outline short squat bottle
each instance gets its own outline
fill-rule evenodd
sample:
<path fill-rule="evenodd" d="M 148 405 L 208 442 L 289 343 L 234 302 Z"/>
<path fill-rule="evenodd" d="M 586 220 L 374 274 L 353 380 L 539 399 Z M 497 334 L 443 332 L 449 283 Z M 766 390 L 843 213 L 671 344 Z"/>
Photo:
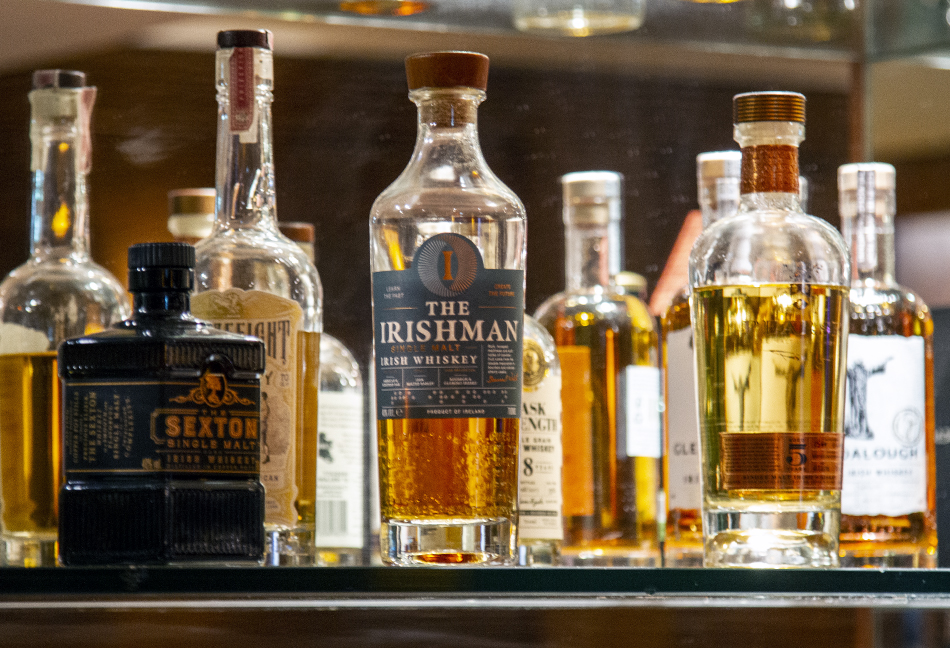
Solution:
<path fill-rule="evenodd" d="M 842 567 L 935 567 L 937 558 L 936 512 L 935 424 L 933 370 L 933 323 L 929 309 L 917 294 L 897 284 L 894 277 L 895 170 L 891 165 L 879 163 L 846 164 L 838 169 L 839 207 L 844 237 L 851 249 L 851 312 L 848 351 L 840 552 Z"/>
<path fill-rule="evenodd" d="M 739 212 L 704 228 L 691 251 L 689 266 L 703 469 L 703 501 L 704 565 L 722 567 L 832 567 L 838 565 L 846 342 L 848 319 L 849 261 L 846 247 L 839 233 L 826 222 L 804 214 L 799 203 L 798 145 L 804 139 L 805 97 L 797 93 L 763 92 L 735 96 L 735 137 L 742 150 Z"/>
<path fill-rule="evenodd" d="M 193 245 L 211 233 L 214 224 L 215 202 L 215 190 L 211 188 L 184 188 L 170 191 L 168 195 L 168 213 L 167 228 L 176 241 L 188 243 Z"/>
<path fill-rule="evenodd" d="M 689 288 L 687 284 L 677 293 L 661 319 L 661 342 L 664 372 L 665 424 L 664 483 L 667 496 L 667 520 L 664 547 L 664 565 L 680 567 L 701 567 L 703 562 L 702 505 L 700 442 L 696 408 L 695 365 L 689 303 Z M 698 196 L 704 227 L 724 217 L 733 215 L 738 207 L 741 154 L 738 150 L 701 153 L 697 157 L 697 174 Z"/>
<path fill-rule="evenodd" d="M 223 332 L 191 317 L 188 298 L 193 285 L 194 249 L 184 243 L 146 243 L 129 248 L 129 287 L 134 299 L 132 317 L 100 333 L 67 340 L 59 348 L 59 373 L 63 380 L 64 458 L 65 481 L 60 498 L 60 560 L 67 565 L 84 565 L 197 562 L 260 563 L 264 552 L 264 490 L 260 481 L 260 380 L 264 365 L 264 346 L 257 338 Z"/>
<path fill-rule="evenodd" d="M 220 31 L 216 56 L 216 84 L 219 109 L 216 174 L 216 220 L 212 232 L 196 246 L 196 291 L 192 301 L 194 314 L 222 329 L 260 337 L 267 347 L 267 368 L 262 381 L 261 473 L 267 494 L 266 522 L 269 565 L 308 565 L 314 563 L 318 394 L 319 390 L 319 340 L 322 327 L 322 286 L 316 270 L 305 253 L 277 230 L 271 111 L 273 80 L 272 36 L 269 31 Z"/>
<path fill-rule="evenodd" d="M 325 332 L 320 338 L 320 390 L 318 416 L 318 436 L 316 522 L 316 563 L 322 566 L 351 566 L 363 563 L 367 543 L 365 477 L 365 452 L 368 432 L 364 407 L 364 386 L 360 367 L 353 355 L 339 339 Z M 279 227 L 282 233 L 301 247 L 312 261 L 316 262 L 315 225 L 305 222 L 280 222 Z"/>
<path fill-rule="evenodd" d="M 83 72 L 41 69 L 33 74 L 31 133 L 32 202 L 31 257 L 0 282 L 0 564 L 15 566 L 50 566 L 56 563 L 58 493 L 61 485 L 61 393 L 56 364 L 56 349 L 64 339 L 102 330 L 128 317 L 130 310 L 126 290 L 109 271 L 94 262 L 90 255 L 87 175 L 91 167 L 91 116 L 97 88 L 88 86 Z"/>
<path fill-rule="evenodd" d="M 549 566 L 559 564 L 564 533 L 562 515 L 562 475 L 563 453 L 561 438 L 561 372 L 554 339 L 533 317 L 525 315 L 522 410 L 520 436 L 518 490 L 519 494 L 518 563 L 524 566 Z"/>
<path fill-rule="evenodd" d="M 543 302 L 534 315 L 555 339 L 562 373 L 563 433 L 563 510 L 565 529 L 562 563 L 575 566 L 660 566 L 659 496 L 661 463 L 660 384 L 657 331 L 653 319 L 641 299 L 618 290 L 613 280 L 622 267 L 622 175 L 609 171 L 573 172 L 562 177 L 566 257 L 566 289 Z"/>
<path fill-rule="evenodd" d="M 390 564 L 511 564 L 515 559 L 518 440 L 522 390 L 524 299 L 525 213 L 519 198 L 491 172 L 480 150 L 476 117 L 487 86 L 488 57 L 473 52 L 437 52 L 412 55 L 405 60 L 411 100 L 418 106 L 418 131 L 415 149 L 405 171 L 376 199 L 371 212 L 370 231 L 373 292 L 376 410 L 378 429 L 382 559 Z"/>

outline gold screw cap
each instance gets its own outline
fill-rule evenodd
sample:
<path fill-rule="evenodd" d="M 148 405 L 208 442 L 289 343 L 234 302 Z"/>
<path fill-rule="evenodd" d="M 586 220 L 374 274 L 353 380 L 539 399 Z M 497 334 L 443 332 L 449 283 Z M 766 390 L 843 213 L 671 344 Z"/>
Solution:
<path fill-rule="evenodd" d="M 734 97 L 734 124 L 752 122 L 777 121 L 805 123 L 805 96 L 799 93 L 769 91 L 771 92 L 756 92 L 740 94 Z"/>

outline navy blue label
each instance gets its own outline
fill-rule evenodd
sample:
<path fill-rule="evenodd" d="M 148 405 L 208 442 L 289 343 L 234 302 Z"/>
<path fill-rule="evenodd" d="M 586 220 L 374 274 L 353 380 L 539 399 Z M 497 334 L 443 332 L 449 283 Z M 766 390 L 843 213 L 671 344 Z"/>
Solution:
<path fill-rule="evenodd" d="M 374 337 L 376 372 L 377 413 L 378 419 L 483 418 L 519 418 L 521 404 L 524 301 L 522 270 L 486 269 L 478 249 L 464 236 L 446 233 L 431 237 L 416 251 L 411 268 L 400 271 L 385 271 L 373 273 Z"/>
<path fill-rule="evenodd" d="M 260 469 L 260 382 L 228 380 L 224 374 L 207 370 L 199 379 L 188 381 L 121 381 L 67 380 L 64 389 L 64 468 L 66 474 L 158 472 L 198 473 L 258 476 Z"/>

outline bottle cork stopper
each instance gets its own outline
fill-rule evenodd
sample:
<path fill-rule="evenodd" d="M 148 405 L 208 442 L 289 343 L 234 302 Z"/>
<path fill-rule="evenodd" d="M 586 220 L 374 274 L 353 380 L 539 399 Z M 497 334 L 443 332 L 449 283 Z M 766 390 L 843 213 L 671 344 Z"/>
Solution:
<path fill-rule="evenodd" d="M 315 243 L 315 226 L 309 222 L 291 221 L 279 221 L 278 225 L 281 233 L 292 241 L 299 243 Z"/>
<path fill-rule="evenodd" d="M 405 61 L 408 85 L 410 90 L 427 87 L 438 88 L 461 87 L 471 87 L 484 91 L 487 87 L 489 60 L 486 55 L 475 52 L 451 51 L 417 53 L 408 56 Z"/>
<path fill-rule="evenodd" d="M 805 96 L 799 93 L 789 92 L 756 92 L 740 94 L 734 97 L 734 124 L 752 122 L 777 121 L 805 123 Z"/>

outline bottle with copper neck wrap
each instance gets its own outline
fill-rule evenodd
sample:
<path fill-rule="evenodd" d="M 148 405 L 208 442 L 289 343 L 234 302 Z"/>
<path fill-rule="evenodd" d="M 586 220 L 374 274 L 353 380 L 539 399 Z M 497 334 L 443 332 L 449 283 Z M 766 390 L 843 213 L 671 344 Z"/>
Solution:
<path fill-rule="evenodd" d="M 805 97 L 797 93 L 763 92 L 735 96 L 735 137 L 742 150 L 739 212 L 705 228 L 692 249 L 689 267 L 703 472 L 704 565 L 730 567 L 832 567 L 838 565 L 846 344 L 848 317 L 849 261 L 845 243 L 834 227 L 801 211 L 797 149 L 804 137 Z"/>
<path fill-rule="evenodd" d="M 392 564 L 508 564 L 514 560 L 518 474 L 517 465 L 523 365 L 525 214 L 520 199 L 489 170 L 479 147 L 476 116 L 487 86 L 488 57 L 474 52 L 437 52 L 412 55 L 405 60 L 411 100 L 418 106 L 418 132 L 415 149 L 405 170 L 373 203 L 370 225 L 374 323 L 374 349 L 383 561 Z"/>

